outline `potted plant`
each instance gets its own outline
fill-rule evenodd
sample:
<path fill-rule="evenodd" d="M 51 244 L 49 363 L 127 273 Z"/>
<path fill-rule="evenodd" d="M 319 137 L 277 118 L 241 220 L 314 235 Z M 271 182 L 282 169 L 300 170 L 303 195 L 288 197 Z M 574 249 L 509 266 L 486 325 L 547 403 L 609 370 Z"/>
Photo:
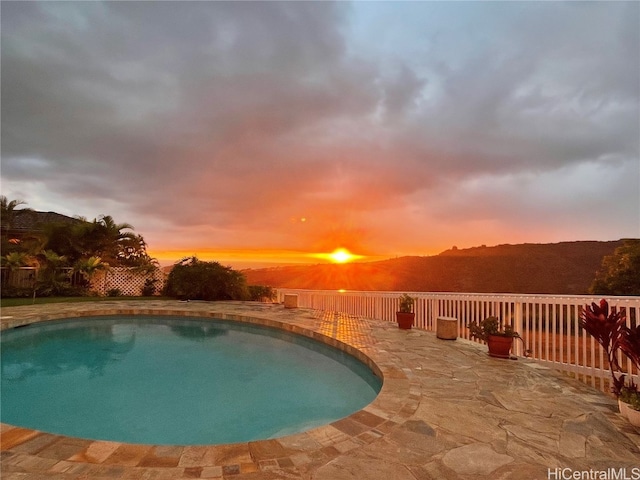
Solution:
<path fill-rule="evenodd" d="M 620 352 L 629 359 L 636 370 L 640 372 L 640 325 L 630 329 L 626 324 L 626 314 L 623 308 L 617 311 L 610 311 L 608 303 L 604 298 L 599 304 L 593 303 L 585 306 L 580 315 L 580 326 L 600 344 L 606 353 L 612 378 L 612 391 L 618 399 L 620 411 L 629 421 L 633 426 L 640 427 L 640 392 L 637 385 L 632 378 L 626 381 L 627 374 L 623 370 L 618 360 Z"/>
<path fill-rule="evenodd" d="M 515 332 L 512 325 L 506 325 L 501 329 L 499 319 L 495 316 L 490 316 L 480 322 L 472 321 L 468 326 L 471 338 L 476 338 L 484 341 L 487 343 L 490 356 L 500 358 L 512 358 L 510 354 L 514 338 L 521 338 L 519 334 Z"/>
<path fill-rule="evenodd" d="M 399 310 L 396 314 L 397 323 L 400 329 L 411 329 L 413 325 L 415 317 L 415 313 L 413 311 L 414 299 L 405 293 L 400 297 Z"/>
<path fill-rule="evenodd" d="M 634 382 L 630 381 L 629 383 L 621 387 L 618 398 L 618 403 L 621 414 L 633 425 L 640 428 L 640 393 L 637 386 Z"/>

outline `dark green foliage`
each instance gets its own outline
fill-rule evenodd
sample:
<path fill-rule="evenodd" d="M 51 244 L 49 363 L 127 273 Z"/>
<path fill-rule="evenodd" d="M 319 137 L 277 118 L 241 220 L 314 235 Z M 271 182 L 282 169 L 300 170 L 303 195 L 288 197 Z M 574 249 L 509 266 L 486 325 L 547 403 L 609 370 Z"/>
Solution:
<path fill-rule="evenodd" d="M 132 232 L 133 227 L 126 223 L 117 224 L 111 216 L 104 215 L 90 222 L 80 218 L 72 218 L 50 212 L 36 212 L 30 209 L 15 209 L 24 202 L 18 200 L 8 201 L 6 197 L 0 195 L 2 255 L 2 265 L 4 269 L 1 280 L 4 296 L 21 295 L 21 291 L 9 289 L 15 281 L 14 273 L 25 266 L 36 267 L 38 274 L 31 279 L 31 292 L 35 291 L 37 296 L 65 296 L 86 295 L 91 287 L 90 282 L 96 271 L 118 266 L 135 268 L 137 273 L 151 273 L 158 268 L 157 261 L 148 255 L 143 237 Z M 144 295 L 154 295 L 156 286 L 152 283 L 144 286 Z"/>
<path fill-rule="evenodd" d="M 229 267 L 225 267 L 217 262 L 203 262 L 194 257 L 190 257 L 182 260 L 176 264 L 168 276 L 165 294 L 169 296 L 181 299 L 202 300 L 247 300 L 249 296 L 246 280 L 243 274 Z"/>
<path fill-rule="evenodd" d="M 468 326 L 471 338 L 477 338 L 487 342 L 489 336 L 494 335 L 499 336 L 520 338 L 519 334 L 515 332 L 512 325 L 506 324 L 502 329 L 500 326 L 500 322 L 498 318 L 494 316 L 490 316 L 480 322 L 472 321 Z"/>
<path fill-rule="evenodd" d="M 636 239 L 626 239 L 621 247 L 616 248 L 613 254 L 604 257 L 602 264 L 590 288 L 590 293 L 601 295 L 640 295 L 640 240 Z"/>
<path fill-rule="evenodd" d="M 22 216 L 30 216 L 34 214 L 34 210 L 25 208 L 19 209 L 15 208 L 26 203 L 21 200 L 13 200 L 9 201 L 6 196 L 0 194 L 0 233 L 1 243 L 0 250 L 2 251 L 3 255 L 12 251 L 15 246 L 11 241 L 8 234 L 12 229 L 15 222 Z"/>
<path fill-rule="evenodd" d="M 45 226 L 46 242 L 45 247 L 67 257 L 72 264 L 84 258 L 98 257 L 104 262 L 112 266 L 125 266 L 134 267 L 147 265 L 153 262 L 146 252 L 146 244 L 143 237 L 132 232 L 133 227 L 128 223 L 116 224 L 111 216 L 106 215 L 95 219 L 91 222 L 83 221 L 71 226 L 63 224 L 51 224 Z"/>
<path fill-rule="evenodd" d="M 634 409 L 640 411 L 640 392 L 637 391 L 637 385 L 635 388 L 630 386 L 623 386 L 620 391 L 619 399 L 628 404 Z"/>
<path fill-rule="evenodd" d="M 114 289 L 110 289 L 106 292 L 106 296 L 111 297 L 118 297 L 122 295 L 122 294 L 121 290 L 117 288 L 112 288 Z"/>
<path fill-rule="evenodd" d="M 249 300 L 254 301 L 273 301 L 275 297 L 276 293 L 272 287 L 267 286 L 253 285 L 248 286 L 249 296 Z"/>
<path fill-rule="evenodd" d="M 156 291 L 156 288 L 155 283 L 159 280 L 148 278 L 147 278 L 141 292 L 143 296 L 151 296 L 155 295 Z"/>
<path fill-rule="evenodd" d="M 412 297 L 405 293 L 400 297 L 399 310 L 400 312 L 405 313 L 412 313 L 415 300 Z"/>
<path fill-rule="evenodd" d="M 7 286 L 2 288 L 2 298 L 29 298 L 33 296 L 33 288 L 19 287 Z"/>
<path fill-rule="evenodd" d="M 104 263 L 114 266 L 137 267 L 155 267 L 156 263 L 147 253 L 147 245 L 142 236 L 134 233 L 131 225 L 127 223 L 117 224 L 111 216 L 104 215 L 90 222 L 80 218 L 73 219 L 65 217 L 68 221 L 57 219 L 44 223 L 33 223 L 29 229 L 24 231 L 11 231 L 11 226 L 19 217 L 36 216 L 40 213 L 29 209 L 15 209 L 15 206 L 24 203 L 19 201 L 8 202 L 6 197 L 0 196 L 2 219 L 7 222 L 0 231 L 2 239 L 2 251 L 4 255 L 16 252 L 29 254 L 33 256 L 39 255 L 43 251 L 50 251 L 66 259 L 66 265 L 71 266 L 83 259 L 97 256 Z"/>
<path fill-rule="evenodd" d="M 48 297 L 52 296 L 57 297 L 75 297 L 88 295 L 88 288 L 81 286 L 74 286 L 62 281 L 54 281 L 56 282 L 41 284 L 37 284 L 36 289 L 36 297 Z"/>
<path fill-rule="evenodd" d="M 55 252 L 59 255 L 64 256 L 68 259 L 69 266 L 81 258 L 81 250 L 78 244 L 79 240 L 77 234 L 80 227 L 76 226 L 72 227 L 66 224 L 60 223 L 51 223 L 43 226 L 43 236 L 44 248 Z"/>

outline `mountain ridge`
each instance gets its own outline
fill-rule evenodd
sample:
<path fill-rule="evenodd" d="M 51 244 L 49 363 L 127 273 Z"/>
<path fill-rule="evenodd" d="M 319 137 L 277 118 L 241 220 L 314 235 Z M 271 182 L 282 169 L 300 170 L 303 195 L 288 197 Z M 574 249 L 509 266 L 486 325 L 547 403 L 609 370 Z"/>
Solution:
<path fill-rule="evenodd" d="M 537 243 L 509 244 L 473 247 L 464 249 L 453 248 L 432 256 L 408 256 L 372 262 L 277 267 L 243 270 L 249 284 L 270 286 L 276 288 L 292 288 L 332 290 L 336 289 L 374 291 L 411 291 L 546 294 L 586 294 L 605 256 L 613 254 L 614 250 L 623 244 L 623 240 L 611 241 L 578 241 L 541 244 Z"/>

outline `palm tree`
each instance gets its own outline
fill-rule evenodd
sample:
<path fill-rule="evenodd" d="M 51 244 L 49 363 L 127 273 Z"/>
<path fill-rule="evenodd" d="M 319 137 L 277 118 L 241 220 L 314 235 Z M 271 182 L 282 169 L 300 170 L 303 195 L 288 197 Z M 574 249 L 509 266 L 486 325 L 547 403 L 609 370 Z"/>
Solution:
<path fill-rule="evenodd" d="M 0 194 L 0 231 L 3 241 L 3 248 L 6 248 L 7 245 L 4 244 L 6 238 L 10 233 L 14 226 L 17 219 L 22 216 L 29 215 L 34 215 L 35 211 L 29 208 L 15 209 L 20 205 L 25 205 L 26 203 L 21 200 L 13 200 L 9 201 L 6 196 Z M 8 239 L 10 243 L 12 239 Z"/>
<path fill-rule="evenodd" d="M 160 266 L 157 260 L 149 256 L 146 249 L 147 245 L 144 239 L 141 235 L 134 235 L 131 237 L 123 239 L 119 242 L 120 250 L 118 254 L 118 260 L 120 265 L 130 267 L 134 267 L 140 271 L 151 272 Z"/>
<path fill-rule="evenodd" d="M 38 288 L 41 294 L 57 294 L 68 284 L 69 276 L 68 274 L 60 270 L 67 262 L 67 257 L 60 255 L 52 250 L 43 250 L 37 257 L 40 266 L 38 274 Z"/>
<path fill-rule="evenodd" d="M 101 258 L 97 256 L 90 256 L 92 257 L 80 259 L 74 266 L 73 271 L 80 273 L 84 277 L 86 281 L 89 286 L 91 285 L 91 281 L 97 272 L 101 270 L 109 270 L 109 263 L 103 262 Z"/>
<path fill-rule="evenodd" d="M 2 265 L 6 267 L 11 270 L 15 270 L 21 267 L 28 266 L 33 266 L 35 262 L 33 257 L 25 252 L 12 252 L 2 257 Z"/>
<path fill-rule="evenodd" d="M 92 222 L 78 225 L 76 233 L 78 237 L 81 254 L 85 257 L 94 256 L 102 258 L 113 264 L 117 263 L 126 245 L 136 239 L 136 235 L 132 232 L 123 232 L 123 230 L 132 230 L 133 228 L 129 223 L 116 224 L 112 217 L 107 215 L 104 215 Z"/>
<path fill-rule="evenodd" d="M 64 255 L 60 255 L 52 250 L 43 250 L 38 256 L 38 260 L 40 260 L 40 265 L 46 267 L 52 267 L 57 268 L 61 267 L 66 263 L 67 259 Z"/>
<path fill-rule="evenodd" d="M 11 285 L 11 278 L 14 272 L 25 266 L 33 266 L 37 265 L 35 258 L 25 252 L 13 252 L 1 257 L 1 262 L 3 267 L 7 268 L 7 274 L 5 280 L 7 285 Z"/>

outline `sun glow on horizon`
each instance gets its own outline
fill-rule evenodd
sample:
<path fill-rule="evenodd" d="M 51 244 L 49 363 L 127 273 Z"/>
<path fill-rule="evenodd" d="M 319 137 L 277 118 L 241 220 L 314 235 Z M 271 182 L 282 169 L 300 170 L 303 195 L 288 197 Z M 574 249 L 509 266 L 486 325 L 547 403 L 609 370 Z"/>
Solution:
<path fill-rule="evenodd" d="M 292 250 L 246 249 L 225 249 L 195 248 L 191 250 L 178 249 L 174 250 L 161 250 L 149 251 L 150 255 L 158 260 L 162 266 L 173 265 L 181 259 L 194 256 L 203 261 L 217 261 L 223 264 L 237 265 L 246 268 L 261 268 L 279 264 L 294 265 L 312 264 L 311 259 L 320 259 L 333 263 L 342 264 L 365 258 L 365 256 L 351 253 L 348 249 L 340 247 L 329 253 L 313 253 Z"/>
<path fill-rule="evenodd" d="M 343 248 L 340 248 L 331 253 L 330 256 L 331 260 L 336 263 L 345 263 L 353 259 L 354 255 L 353 255 L 347 250 Z"/>
<path fill-rule="evenodd" d="M 181 259 L 194 256 L 203 261 L 216 261 L 226 265 L 236 265 L 244 267 L 250 266 L 250 268 L 262 268 L 270 265 L 287 264 L 305 264 L 309 263 L 309 254 L 302 252 L 289 250 L 253 249 L 215 249 L 203 247 L 188 250 L 184 249 L 148 251 L 150 255 L 159 260 L 161 264 L 167 265 L 174 264 Z"/>
<path fill-rule="evenodd" d="M 324 259 L 329 261 L 333 263 L 339 263 L 341 264 L 350 262 L 364 257 L 360 255 L 353 254 L 345 248 L 339 248 L 330 253 L 326 253 L 314 254 L 311 256 L 318 258 Z"/>

